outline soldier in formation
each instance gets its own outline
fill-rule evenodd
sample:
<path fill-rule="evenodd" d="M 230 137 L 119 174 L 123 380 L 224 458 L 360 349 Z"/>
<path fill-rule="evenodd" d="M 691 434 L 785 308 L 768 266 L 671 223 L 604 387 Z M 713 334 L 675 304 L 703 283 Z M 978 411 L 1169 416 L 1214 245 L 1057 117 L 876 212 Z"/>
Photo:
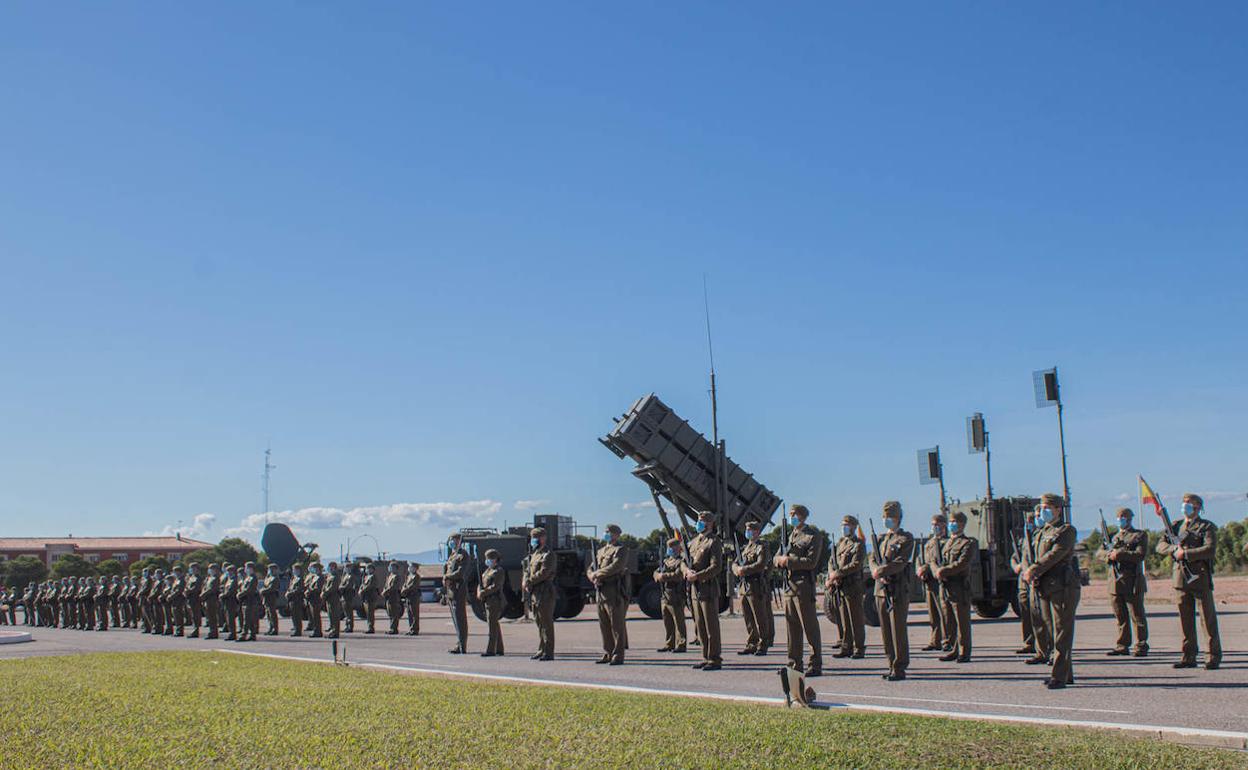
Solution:
<path fill-rule="evenodd" d="M 556 598 L 554 580 L 556 572 L 555 557 L 547 547 L 545 530 L 539 526 L 530 530 L 530 545 L 531 551 L 522 581 L 522 590 L 530 596 L 535 623 L 537 627 L 539 648 L 531 659 L 543 661 L 553 661 L 555 642 L 554 613 Z"/>
<path fill-rule="evenodd" d="M 275 636 L 279 634 L 278 606 L 281 592 L 280 587 L 280 572 L 277 564 L 270 564 L 259 590 L 267 622 L 265 636 Z"/>
<path fill-rule="evenodd" d="M 625 619 L 629 598 L 625 590 L 625 584 L 627 568 L 626 551 L 620 542 L 621 528 L 615 524 L 609 524 L 604 535 L 604 543 L 596 549 L 594 562 L 588 570 L 587 575 L 597 594 L 598 617 L 604 653 L 597 662 L 601 664 L 620 665 L 624 662 L 626 644 Z"/>
<path fill-rule="evenodd" d="M 1115 646 L 1106 653 L 1114 657 L 1133 654 L 1137 657 L 1145 657 L 1149 651 L 1147 619 L 1144 602 L 1148 583 L 1142 566 L 1148 551 L 1148 533 L 1133 528 L 1133 511 L 1124 507 L 1117 511 L 1118 529 L 1109 543 L 1102 543 L 1100 555 L 1110 566 L 1108 592 L 1118 631 Z M 1133 625 L 1135 633 L 1135 649 L 1131 650 Z"/>
<path fill-rule="evenodd" d="M 319 563 L 314 562 L 309 565 L 309 571 L 304 580 L 304 594 L 308 618 L 307 622 L 310 638 L 321 638 L 324 634 L 322 626 L 322 614 L 324 607 L 324 596 L 325 580 Z"/>
<path fill-rule="evenodd" d="M 910 660 L 907 623 L 909 603 L 909 570 L 914 544 L 912 535 L 900 527 L 903 513 L 899 501 L 887 501 L 883 507 L 883 519 L 886 532 L 880 540 L 879 553 L 873 553 L 871 570 L 874 581 L 874 594 L 884 649 L 890 670 L 882 677 L 888 681 L 904 681 Z"/>
<path fill-rule="evenodd" d="M 1074 559 L 1076 540 L 1075 528 L 1065 521 L 1064 498 L 1059 495 L 1047 493 L 1042 496 L 1038 521 L 1040 525 L 1034 563 L 1024 571 L 1022 578 L 1033 585 L 1041 605 L 1043 622 L 1052 637 L 1053 651 L 1051 675 L 1044 682 L 1049 689 L 1061 689 L 1074 682 L 1071 657 L 1074 636 L 1075 614 L 1081 593 L 1078 566 Z"/>
<path fill-rule="evenodd" d="M 785 613 L 787 637 L 788 666 L 799 671 L 805 670 L 807 677 L 820 677 L 822 669 L 822 647 L 816 607 L 816 574 L 820 567 L 824 546 L 822 534 L 806 526 L 809 512 L 805 505 L 792 505 L 789 517 L 790 532 L 786 552 L 777 555 L 774 560 L 776 566 L 786 572 L 785 595 Z M 803 668 L 803 636 L 811 649 L 809 660 Z"/>
<path fill-rule="evenodd" d="M 681 557 L 679 538 L 674 537 L 667 540 L 665 554 L 652 577 L 661 588 L 661 613 L 664 625 L 665 639 L 663 647 L 658 648 L 657 652 L 685 653 L 687 648 L 687 632 L 685 612 L 688 587 L 682 569 L 684 563 Z M 770 592 L 768 588 L 767 599 L 770 606 Z"/>
<path fill-rule="evenodd" d="M 207 567 L 208 573 L 202 584 L 200 593 L 204 610 L 204 620 L 207 632 L 205 639 L 218 639 L 221 616 L 221 574 L 220 565 L 211 562 Z"/>
<path fill-rule="evenodd" d="M 1017 584 L 1017 595 L 1023 645 L 1015 653 L 1021 655 L 1038 656 L 1037 638 L 1033 620 L 1034 616 L 1031 587 L 1029 583 L 1021 578 L 1021 574 L 1031 565 L 1030 555 L 1033 551 L 1036 531 L 1036 511 L 1027 511 L 1025 515 L 1024 530 L 1019 540 L 1013 547 L 1010 562 L 1011 571 L 1019 577 Z"/>
<path fill-rule="evenodd" d="M 331 561 L 328 565 L 328 574 L 324 579 L 321 591 L 321 600 L 328 616 L 329 628 L 327 638 L 336 639 L 340 637 L 344 610 L 342 599 L 343 573 L 338 564 Z"/>
<path fill-rule="evenodd" d="M 501 624 L 503 605 L 502 589 L 505 576 L 500 566 L 500 553 L 494 549 L 488 549 L 485 553 L 485 569 L 482 573 L 475 597 L 484 607 L 488 632 L 486 650 L 481 653 L 481 657 L 503 656 L 504 652 Z M 392 623 L 397 627 L 397 617 Z"/>
<path fill-rule="evenodd" d="M 408 563 L 408 571 L 401 588 L 401 597 L 406 610 L 408 625 L 407 635 L 415 636 L 419 635 L 420 621 L 421 586 L 419 570 L 420 565 L 413 561 Z"/>
<path fill-rule="evenodd" d="M 375 634 L 375 614 L 380 598 L 380 587 L 377 582 L 377 578 L 374 565 L 370 562 L 365 567 L 364 574 L 360 582 L 358 594 L 367 624 L 364 634 Z"/>
<path fill-rule="evenodd" d="M 1183 519 L 1174 535 L 1177 542 L 1173 544 L 1164 538 L 1158 542 L 1157 552 L 1172 557 L 1173 580 L 1182 631 L 1182 656 L 1180 661 L 1174 664 L 1175 668 L 1196 668 L 1199 646 L 1196 629 L 1196 612 L 1198 603 L 1207 642 L 1205 668 L 1212 671 L 1220 667 L 1222 651 L 1213 592 L 1213 571 L 1216 548 L 1216 525 L 1202 517 L 1203 499 L 1198 495 L 1189 492 L 1182 497 Z"/>
<path fill-rule="evenodd" d="M 771 561 L 766 544 L 761 539 L 762 525 L 756 521 L 749 521 L 746 526 L 745 542 L 738 563 L 731 566 L 734 574 L 741 579 L 740 591 L 742 608 L 747 634 L 747 640 L 739 655 L 765 656 L 774 642 L 774 619 L 771 601 L 770 573 Z"/>
<path fill-rule="evenodd" d="M 942 513 L 938 513 L 931 519 L 931 534 L 922 544 L 919 551 L 921 559 L 917 571 L 917 578 L 923 583 L 930 630 L 929 640 L 923 651 L 942 651 L 949 652 L 953 650 L 952 637 L 955 631 L 955 621 L 944 610 L 944 603 L 941 596 L 941 584 L 935 573 L 935 569 L 941 562 L 945 541 L 947 537 L 947 517 Z"/>
<path fill-rule="evenodd" d="M 719 671 L 722 667 L 722 658 L 719 616 L 719 602 L 720 598 L 719 581 L 723 566 L 723 542 L 715 532 L 716 522 L 714 515 L 708 512 L 701 512 L 695 526 L 697 534 L 688 545 L 690 564 L 683 566 L 684 577 L 691 585 L 694 599 L 693 612 L 697 635 L 703 659 L 692 667 L 705 671 Z"/>
<path fill-rule="evenodd" d="M 468 555 L 461 545 L 461 536 L 455 532 L 449 539 L 447 560 L 444 565 L 443 576 L 444 595 L 450 610 L 457 640 L 456 646 L 448 650 L 453 654 L 465 654 L 467 650 L 467 573 Z"/>
<path fill-rule="evenodd" d="M 940 584 L 940 593 L 943 600 L 942 613 L 954 619 L 954 637 L 945 637 L 951 644 L 951 650 L 941 657 L 942 661 L 970 662 L 972 649 L 971 614 L 971 566 L 979 561 L 978 542 L 965 534 L 966 515 L 959 510 L 948 524 L 948 537 L 943 544 L 940 564 L 933 571 Z"/>
<path fill-rule="evenodd" d="M 836 591 L 839 598 L 837 606 L 841 616 L 842 637 L 840 647 L 832 657 L 862 659 L 865 655 L 865 622 L 864 609 L 865 587 L 862 571 L 866 560 L 866 546 L 856 534 L 859 526 L 858 520 L 853 515 L 845 515 L 842 520 L 842 536 L 838 539 L 830 565 L 825 589 Z"/>
<path fill-rule="evenodd" d="M 398 635 L 403 612 L 402 586 L 403 582 L 398 572 L 398 563 L 391 561 L 388 566 L 388 572 L 385 584 L 382 590 L 382 597 L 385 603 L 389 622 L 388 635 Z"/>

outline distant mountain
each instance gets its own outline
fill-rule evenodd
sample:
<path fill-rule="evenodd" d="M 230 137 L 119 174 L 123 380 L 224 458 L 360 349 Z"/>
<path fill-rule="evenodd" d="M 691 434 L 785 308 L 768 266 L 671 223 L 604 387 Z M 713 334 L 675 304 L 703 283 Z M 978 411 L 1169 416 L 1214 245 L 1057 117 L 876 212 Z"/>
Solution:
<path fill-rule="evenodd" d="M 441 562 L 440 554 L 436 549 L 418 553 L 398 553 L 388 554 L 389 558 L 397 560 L 408 561 L 414 561 L 422 565 L 431 564 L 436 564 Z"/>

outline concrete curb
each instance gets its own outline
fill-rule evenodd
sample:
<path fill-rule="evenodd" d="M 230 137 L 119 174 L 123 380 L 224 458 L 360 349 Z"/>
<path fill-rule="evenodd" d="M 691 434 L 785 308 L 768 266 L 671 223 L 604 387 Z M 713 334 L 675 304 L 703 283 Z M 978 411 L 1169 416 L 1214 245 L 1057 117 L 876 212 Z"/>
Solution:
<path fill-rule="evenodd" d="M 13 644 L 33 641 L 31 634 L 27 632 L 18 632 L 0 631 L 0 645 L 5 644 Z"/>

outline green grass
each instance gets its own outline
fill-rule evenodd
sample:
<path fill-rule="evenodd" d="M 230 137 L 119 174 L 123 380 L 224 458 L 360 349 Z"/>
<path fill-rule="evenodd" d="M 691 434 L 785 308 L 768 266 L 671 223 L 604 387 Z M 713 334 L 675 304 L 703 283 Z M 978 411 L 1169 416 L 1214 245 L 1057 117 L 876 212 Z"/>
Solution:
<path fill-rule="evenodd" d="M 969 767 L 973 766 L 1062 767 L 1248 767 L 1245 755 L 1128 738 L 1113 734 L 879 714 L 803 711 L 687 699 L 572 689 L 489 684 L 213 653 L 158 652 L 34 658 L 1 661 L 0 767 L 208 768 L 507 767 L 792 767 Z"/>

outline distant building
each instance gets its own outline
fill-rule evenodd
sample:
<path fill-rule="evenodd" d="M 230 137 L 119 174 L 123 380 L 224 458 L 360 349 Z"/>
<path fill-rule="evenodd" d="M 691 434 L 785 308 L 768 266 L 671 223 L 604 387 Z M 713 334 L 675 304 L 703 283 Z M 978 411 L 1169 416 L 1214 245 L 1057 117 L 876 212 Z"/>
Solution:
<path fill-rule="evenodd" d="M 177 560 L 184 555 L 201 549 L 212 548 L 215 544 L 176 536 L 159 536 L 155 537 L 0 538 L 0 562 L 22 556 L 31 556 L 39 559 L 50 567 L 57 559 L 66 554 L 78 554 L 92 564 L 113 558 L 125 565 L 150 557 L 163 557 L 171 561 Z"/>

